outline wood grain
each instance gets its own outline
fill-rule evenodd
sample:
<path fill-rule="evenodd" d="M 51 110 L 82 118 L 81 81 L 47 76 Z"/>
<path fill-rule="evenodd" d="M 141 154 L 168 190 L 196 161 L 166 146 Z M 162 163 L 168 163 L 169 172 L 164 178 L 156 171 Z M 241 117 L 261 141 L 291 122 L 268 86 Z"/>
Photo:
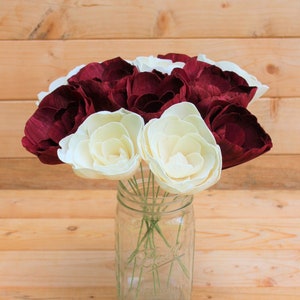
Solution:
<path fill-rule="evenodd" d="M 0 17 L 2 21 L 0 27 L 0 39 L 80 39 L 111 38 L 165 38 L 174 37 L 178 38 L 221 37 L 290 37 L 299 35 L 300 23 L 298 19 L 299 1 L 295 0 L 289 0 L 288 6 L 284 0 L 270 2 L 267 0 L 246 2 L 237 0 L 223 1 L 214 0 L 208 1 L 201 1 L 186 0 L 183 6 L 180 0 L 170 1 L 172 0 L 161 1 L 157 0 L 145 2 L 132 0 L 124 2 L 119 0 L 107 1 L 96 0 L 92 1 L 74 1 L 51 0 L 45 1 L 33 0 L 25 2 L 20 0 L 11 0 L 0 10 Z"/>
<path fill-rule="evenodd" d="M 0 290 L 0 299 L 3 300 L 11 299 L 28 300 L 47 300 L 51 299 L 60 300 L 79 300 L 83 299 L 108 300 L 116 300 L 116 288 L 111 286 L 107 287 L 90 287 L 86 288 L 82 287 L 62 288 L 34 287 L 7 287 Z"/>
<path fill-rule="evenodd" d="M 93 61 L 101 61 L 119 56 L 125 59 L 133 59 L 137 56 L 162 54 L 170 52 L 184 53 L 194 56 L 200 53 L 206 54 L 208 58 L 215 60 L 229 60 L 238 64 L 248 72 L 255 75 L 261 82 L 271 87 L 265 96 L 272 97 L 296 97 L 300 95 L 300 86 L 298 82 L 298 76 L 300 64 L 300 38 L 288 38 L 284 39 L 276 38 L 255 39 L 245 38 L 240 39 L 226 38 L 220 39 L 209 38 L 205 39 L 143 39 L 139 40 L 131 39 L 72 40 L 34 41 L 1 41 L 0 54 L 0 91 L 0 100 L 30 100 L 35 99 L 38 92 L 48 89 L 49 83 L 59 77 L 64 76 L 77 65 L 86 64 Z"/>
<path fill-rule="evenodd" d="M 193 282 L 197 286 L 215 286 L 222 287 L 231 286 L 233 281 L 235 287 L 255 286 L 260 287 L 271 287 L 275 286 L 294 287 L 298 285 L 300 278 L 300 273 L 299 264 L 295 263 L 300 260 L 300 252 L 297 250 L 284 250 L 280 251 L 264 250 L 248 250 L 240 251 L 211 251 L 195 252 L 195 269 L 197 272 Z"/>
<path fill-rule="evenodd" d="M 101 286 L 115 286 L 114 251 L 91 251 L 1 251 L 0 264 L 0 282 L 5 287 L 28 287 L 37 288 L 46 287 L 51 288 L 82 287 L 91 288 Z M 240 251 L 232 250 L 220 251 L 195 251 L 195 260 L 194 285 L 200 287 L 230 287 L 234 283 L 234 287 L 295 287 L 300 282 L 300 266 L 294 262 L 300 260 L 300 252 L 296 250 L 246 250 Z"/>
<path fill-rule="evenodd" d="M 1 251 L 0 264 L 0 281 L 2 286 L 7 287 L 63 287 L 87 287 L 91 288 L 99 286 L 113 286 L 115 282 L 114 261 L 114 251 Z"/>
<path fill-rule="evenodd" d="M 0 300 L 13 299 L 20 299 L 24 300 L 29 299 L 50 300 L 48 299 L 67 300 L 94 299 L 99 300 L 116 300 L 116 291 L 114 287 L 70 288 L 40 288 L 20 287 L 16 288 L 12 287 L 13 288 L 5 288 L 0 290 Z M 292 288 L 276 287 L 260 287 L 256 288 L 248 287 L 225 287 L 221 288 L 213 287 L 193 287 L 192 300 L 205 300 L 209 299 L 216 300 L 251 300 L 255 299 L 264 300 L 298 300 L 300 297 L 300 290 L 296 287 Z"/>
<path fill-rule="evenodd" d="M 67 218 L 61 219 L 11 219 L 0 219 L 0 234 L 2 242 L 0 246 L 0 250 L 41 250 L 45 251 L 50 250 L 113 250 L 115 242 L 114 235 L 114 218 L 84 219 Z M 300 223 L 299 219 L 271 219 L 263 220 L 258 218 L 244 219 L 202 219 L 196 219 L 196 239 L 195 250 L 247 250 L 251 249 L 260 250 L 291 250 L 296 248 L 300 241 L 300 236 L 299 231 Z"/>
<path fill-rule="evenodd" d="M 212 299 L 213 300 L 252 300 L 256 299 L 263 300 L 300 300 L 300 289 L 296 287 L 292 288 L 274 287 L 256 287 L 255 288 L 249 287 L 225 287 L 221 288 L 213 287 L 209 287 L 193 288 L 193 299 L 202 300 Z"/>
<path fill-rule="evenodd" d="M 68 218 L 71 223 L 73 218 L 76 219 L 86 218 L 90 220 L 94 219 L 98 219 L 114 218 L 116 205 L 116 190 L 112 189 L 108 190 L 102 189 L 97 190 L 75 189 L 68 190 L 64 189 L 58 190 L 30 190 L 12 189 L 8 190 L 2 189 L 0 193 L 1 204 L 0 219 L 40 219 L 44 220 L 51 219 L 59 219 Z M 300 204 L 300 189 L 294 190 L 289 190 L 285 189 L 281 190 L 255 190 L 251 188 L 247 190 L 229 189 L 218 189 L 217 188 L 204 191 L 195 195 L 193 203 L 195 210 L 195 216 L 199 219 L 208 218 L 218 220 L 220 217 L 225 223 L 227 219 L 249 219 L 249 218 L 266 220 L 275 218 L 291 220 L 299 218 Z"/>

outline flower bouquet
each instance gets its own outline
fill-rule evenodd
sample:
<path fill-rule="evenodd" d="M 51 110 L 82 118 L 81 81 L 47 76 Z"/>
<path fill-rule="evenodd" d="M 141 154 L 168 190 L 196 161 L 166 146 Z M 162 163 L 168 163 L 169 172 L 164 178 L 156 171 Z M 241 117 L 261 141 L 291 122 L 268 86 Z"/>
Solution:
<path fill-rule="evenodd" d="M 118 203 L 116 229 L 116 246 L 118 293 L 120 299 L 189 299 L 192 280 L 193 258 L 193 215 L 191 205 L 194 194 L 209 188 L 219 180 L 222 170 L 248 161 L 268 151 L 272 146 L 271 138 L 258 123 L 256 117 L 247 110 L 248 103 L 262 97 L 268 87 L 233 63 L 224 61 L 214 62 L 201 55 L 193 57 L 183 54 L 172 53 L 155 57 L 137 57 L 133 62 L 119 57 L 102 62 L 95 62 L 76 67 L 65 77 L 59 78 L 50 84 L 49 90 L 38 94 L 37 109 L 27 122 L 22 143 L 26 149 L 37 156 L 42 163 L 51 164 L 68 163 L 79 177 L 94 179 L 109 179 L 118 181 Z"/>

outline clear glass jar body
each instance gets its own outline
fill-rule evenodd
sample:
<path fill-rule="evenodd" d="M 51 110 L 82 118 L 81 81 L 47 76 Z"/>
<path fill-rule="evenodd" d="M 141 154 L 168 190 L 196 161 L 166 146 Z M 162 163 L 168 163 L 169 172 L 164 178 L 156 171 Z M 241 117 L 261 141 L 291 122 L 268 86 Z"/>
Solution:
<path fill-rule="evenodd" d="M 139 181 L 134 179 L 134 183 L 138 189 L 132 188 L 132 184 L 123 182 L 119 183 L 117 196 L 118 200 L 116 216 L 116 268 L 118 295 L 118 299 L 153 300 L 189 300 L 191 296 L 194 258 L 194 240 L 195 232 L 193 206 L 193 195 L 172 195 L 168 194 L 155 185 L 150 176 Z"/>

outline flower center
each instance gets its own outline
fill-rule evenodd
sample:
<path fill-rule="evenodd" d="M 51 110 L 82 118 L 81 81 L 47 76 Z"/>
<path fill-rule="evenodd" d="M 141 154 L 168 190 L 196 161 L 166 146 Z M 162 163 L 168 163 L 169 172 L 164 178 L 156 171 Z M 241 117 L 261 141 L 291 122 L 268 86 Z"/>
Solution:
<path fill-rule="evenodd" d="M 203 160 L 203 158 L 198 155 L 197 164 L 193 164 L 193 154 L 188 155 L 188 157 L 186 156 L 181 152 L 177 152 L 177 153 L 169 157 L 168 161 L 167 161 L 165 166 L 167 174 L 171 177 L 175 179 L 178 179 L 191 176 L 201 168 L 202 164 L 201 162 L 199 165 L 199 161 Z"/>

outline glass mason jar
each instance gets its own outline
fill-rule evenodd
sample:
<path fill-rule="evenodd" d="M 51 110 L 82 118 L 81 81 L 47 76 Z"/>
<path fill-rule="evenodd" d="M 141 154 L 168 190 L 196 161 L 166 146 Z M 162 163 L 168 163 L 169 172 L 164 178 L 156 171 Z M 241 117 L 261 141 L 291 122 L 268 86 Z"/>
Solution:
<path fill-rule="evenodd" d="M 149 176 L 134 177 L 127 181 L 119 181 L 117 197 L 118 201 L 116 215 L 116 268 L 118 299 L 153 300 L 187 300 L 191 298 L 194 257 L 194 239 L 195 233 L 193 204 L 193 195 L 176 195 L 165 192 L 156 184 L 152 173 L 150 171 Z"/>

